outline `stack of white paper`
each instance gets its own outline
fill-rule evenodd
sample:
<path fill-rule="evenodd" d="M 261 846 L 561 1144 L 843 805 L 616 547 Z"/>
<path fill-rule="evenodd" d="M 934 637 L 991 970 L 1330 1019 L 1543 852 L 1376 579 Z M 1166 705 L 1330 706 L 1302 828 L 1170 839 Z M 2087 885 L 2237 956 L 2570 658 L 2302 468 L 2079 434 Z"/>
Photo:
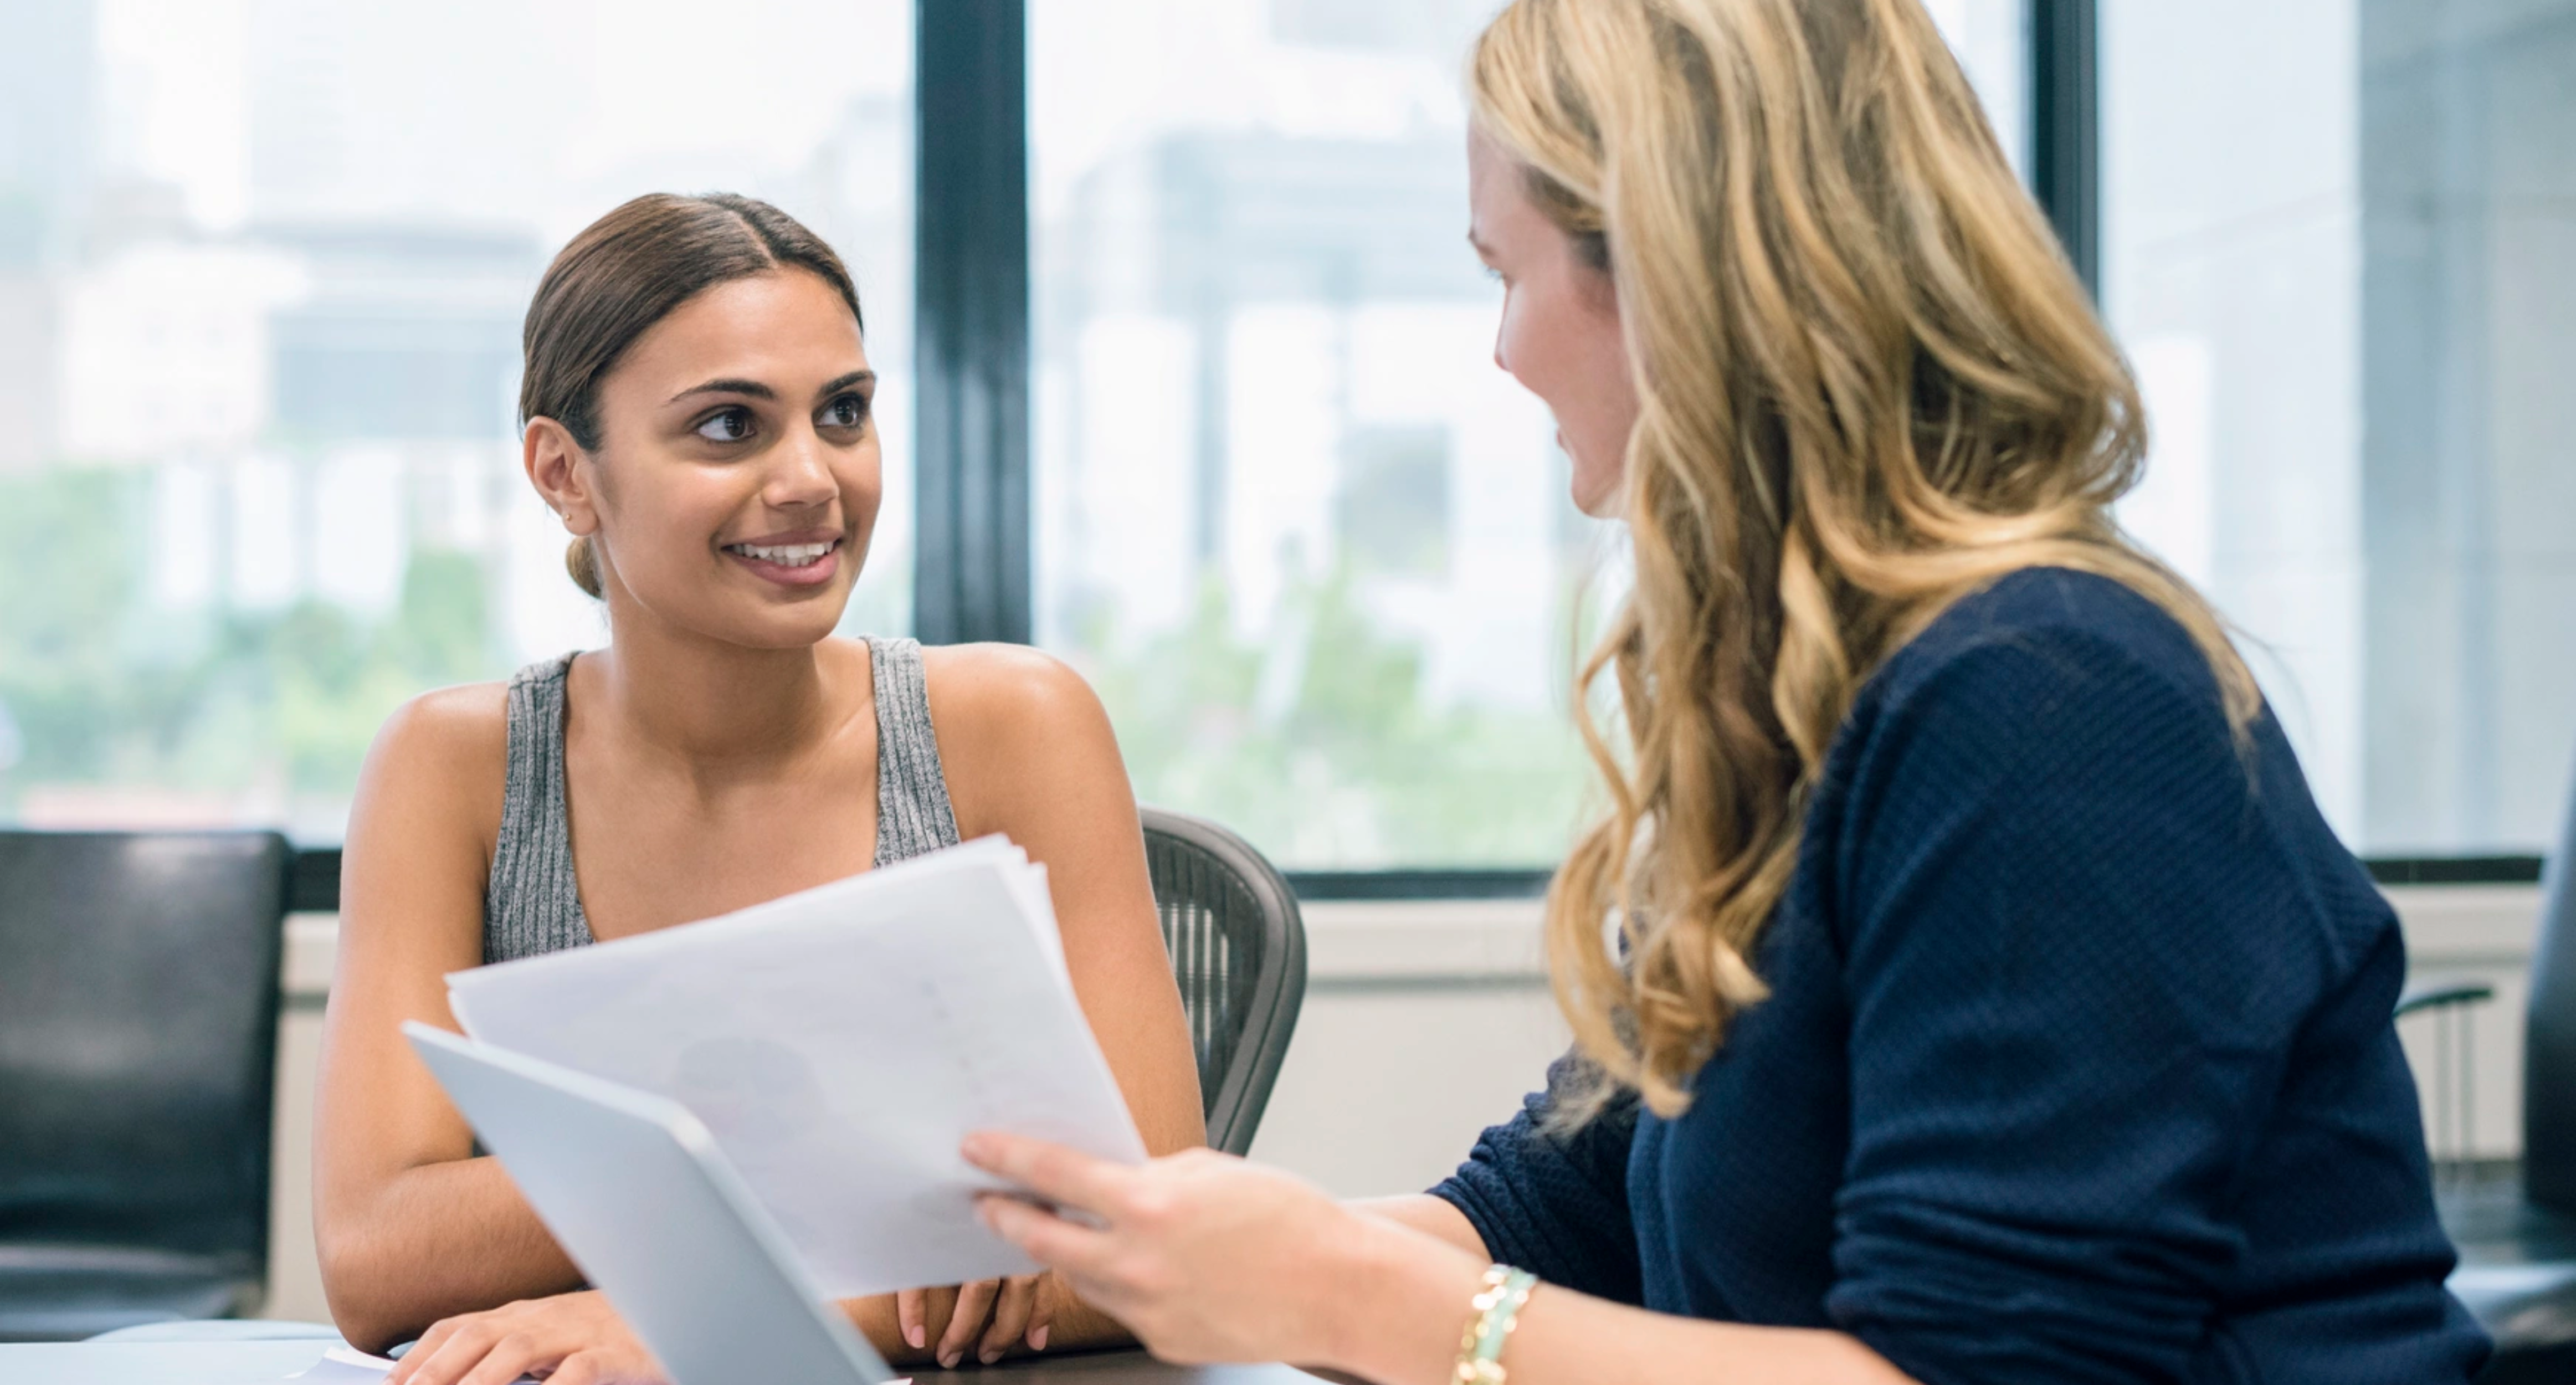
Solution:
<path fill-rule="evenodd" d="M 968 1131 L 993 1128 L 1039 1136 L 1122 1162 L 1142 1162 L 1146 1151 L 1072 992 L 1042 867 L 996 836 L 713 919 L 613 942 L 449 975 L 451 1009 L 472 1038 L 679 1101 L 697 1116 L 796 1246 L 826 1293 L 845 1296 L 1035 1272 L 1036 1266 L 980 1227 L 972 1194 L 1002 1186 L 964 1163 L 957 1150 Z"/>

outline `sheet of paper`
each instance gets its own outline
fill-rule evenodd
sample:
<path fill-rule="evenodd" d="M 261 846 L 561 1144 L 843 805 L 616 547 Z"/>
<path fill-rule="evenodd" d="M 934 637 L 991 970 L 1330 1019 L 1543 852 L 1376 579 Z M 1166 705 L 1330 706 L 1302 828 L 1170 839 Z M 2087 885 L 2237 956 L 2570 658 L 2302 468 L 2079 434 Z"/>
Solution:
<path fill-rule="evenodd" d="M 303 1382 L 307 1385 L 376 1385 L 395 1364 L 393 1360 L 364 1353 L 346 1346 L 335 1346 L 326 1350 L 321 1359 L 312 1366 L 284 1379 Z"/>
<path fill-rule="evenodd" d="M 1006 842 L 993 837 L 697 924 L 449 976 L 451 1005 L 473 1038 L 675 1099 L 696 1114 L 799 1250 L 824 1291 L 837 1297 L 1035 1272 L 1036 1267 L 974 1219 L 972 1194 L 1001 1185 L 967 1166 L 956 1152 L 966 1132 L 988 1128 L 1024 1132 L 1125 1162 L 1142 1162 L 1146 1151 L 1072 993 L 1042 872 Z"/>

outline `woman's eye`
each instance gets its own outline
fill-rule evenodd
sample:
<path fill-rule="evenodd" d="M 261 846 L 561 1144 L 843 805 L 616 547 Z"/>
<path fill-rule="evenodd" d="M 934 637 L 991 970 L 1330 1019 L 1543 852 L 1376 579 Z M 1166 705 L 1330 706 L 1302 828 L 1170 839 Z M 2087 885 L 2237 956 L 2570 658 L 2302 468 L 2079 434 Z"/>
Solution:
<path fill-rule="evenodd" d="M 722 442 L 737 442 L 749 438 L 754 431 L 752 415 L 747 408 L 734 407 L 721 410 L 707 417 L 695 430 L 698 435 L 711 441 Z"/>
<path fill-rule="evenodd" d="M 846 394 L 836 398 L 826 405 L 820 421 L 822 426 L 843 429 L 857 428 L 865 423 L 868 411 L 868 402 L 862 395 Z"/>

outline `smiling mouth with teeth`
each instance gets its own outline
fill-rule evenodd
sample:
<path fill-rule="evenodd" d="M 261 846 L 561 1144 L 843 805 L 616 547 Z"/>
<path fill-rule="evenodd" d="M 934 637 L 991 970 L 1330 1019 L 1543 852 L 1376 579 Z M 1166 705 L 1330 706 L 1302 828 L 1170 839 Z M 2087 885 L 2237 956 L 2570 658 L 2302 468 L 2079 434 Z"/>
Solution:
<path fill-rule="evenodd" d="M 833 551 L 838 545 L 838 540 L 830 542 L 775 546 L 743 544 L 724 545 L 724 551 L 787 568 L 799 568 L 811 566 Z"/>

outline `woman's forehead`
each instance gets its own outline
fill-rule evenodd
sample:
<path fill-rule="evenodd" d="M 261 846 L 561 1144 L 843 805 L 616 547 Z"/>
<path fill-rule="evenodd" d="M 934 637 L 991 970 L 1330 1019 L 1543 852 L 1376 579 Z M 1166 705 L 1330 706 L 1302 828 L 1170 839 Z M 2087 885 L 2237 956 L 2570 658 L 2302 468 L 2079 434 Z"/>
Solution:
<path fill-rule="evenodd" d="M 715 374 L 756 379 L 771 375 L 828 379 L 868 367 L 858 322 L 836 289 L 816 274 L 791 268 L 725 281 L 691 297 L 641 336 L 617 372 L 640 380 Z"/>

